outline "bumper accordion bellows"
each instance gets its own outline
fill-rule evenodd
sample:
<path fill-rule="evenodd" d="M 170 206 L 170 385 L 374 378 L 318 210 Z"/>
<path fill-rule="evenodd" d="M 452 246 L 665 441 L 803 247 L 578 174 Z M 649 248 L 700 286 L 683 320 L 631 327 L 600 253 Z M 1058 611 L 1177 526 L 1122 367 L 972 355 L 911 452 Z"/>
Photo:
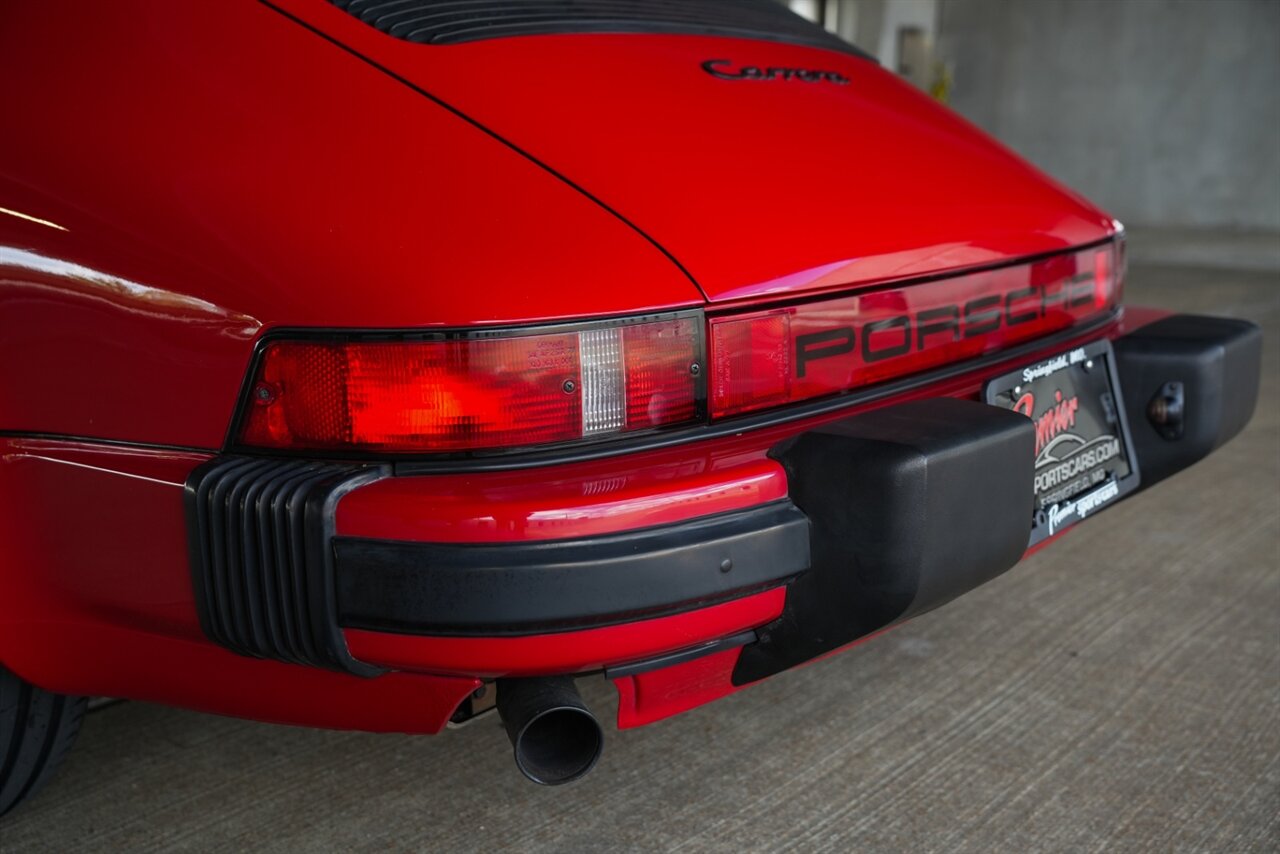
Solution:
<path fill-rule="evenodd" d="M 185 495 L 189 529 L 190 559 L 195 597 L 202 629 L 212 640 L 240 654 L 315 666 L 369 676 L 381 671 L 351 659 L 334 617 L 333 564 L 326 545 L 332 536 L 333 508 L 344 493 L 387 474 L 382 467 L 230 456 L 219 457 L 196 469 L 187 481 Z"/>

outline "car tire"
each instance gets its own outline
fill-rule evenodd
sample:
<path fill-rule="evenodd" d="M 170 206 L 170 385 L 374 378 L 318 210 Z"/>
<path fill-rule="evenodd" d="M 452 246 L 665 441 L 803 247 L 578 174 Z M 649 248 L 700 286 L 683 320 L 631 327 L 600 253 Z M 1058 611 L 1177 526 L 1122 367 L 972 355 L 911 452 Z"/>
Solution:
<path fill-rule="evenodd" d="M 81 726 L 88 698 L 63 695 L 47 691 L 28 683 L 0 666 L 0 816 L 36 793 L 50 778 L 70 748 Z"/>

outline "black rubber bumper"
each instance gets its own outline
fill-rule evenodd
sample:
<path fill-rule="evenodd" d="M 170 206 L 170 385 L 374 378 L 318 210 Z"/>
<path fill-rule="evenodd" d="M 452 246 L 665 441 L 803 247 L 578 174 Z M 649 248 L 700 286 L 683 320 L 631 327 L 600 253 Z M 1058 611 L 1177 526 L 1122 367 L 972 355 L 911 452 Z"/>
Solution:
<path fill-rule="evenodd" d="M 887 626 L 940 605 L 1009 569 L 1023 556 L 1028 544 L 1033 507 L 1034 428 L 1030 419 L 1006 409 L 964 400 L 937 398 L 901 404 L 855 416 L 800 435 L 776 447 L 772 453 L 786 468 L 790 494 L 812 523 L 812 569 L 789 587 L 782 617 L 758 632 L 758 641 L 744 648 L 733 674 L 736 685 L 755 681 L 828 652 Z"/>
<path fill-rule="evenodd" d="M 950 398 L 937 398 L 884 408 L 799 435 L 772 452 L 787 471 L 790 499 L 760 507 L 656 528 L 582 539 L 490 544 L 439 544 L 338 537 L 332 543 L 338 621 L 340 626 L 398 633 L 464 636 L 524 635 L 603 626 L 691 610 L 788 583 L 785 615 L 744 650 L 738 671 L 747 681 L 797 664 L 895 621 L 941 604 L 1015 565 L 1027 547 L 1032 507 L 1033 424 L 1010 410 Z"/>
<path fill-rule="evenodd" d="M 487 544 L 434 544 L 338 537 L 334 542 L 339 623 L 344 626 L 409 634 L 458 635 L 519 635 L 609 625 L 706 606 L 784 583 L 809 569 L 809 522 L 790 500 L 665 526 L 581 539 Z"/>
<path fill-rule="evenodd" d="M 973 401 L 937 397 L 884 407 L 796 435 L 770 451 L 787 472 L 789 498 L 769 505 L 655 528 L 574 540 L 468 545 L 375 540 L 333 536 L 333 511 L 343 492 L 390 473 L 384 468 L 223 457 L 195 471 L 187 486 L 193 575 L 203 627 L 211 639 L 239 653 L 370 674 L 378 671 L 350 658 L 340 629 L 350 627 L 398 633 L 466 636 L 525 635 L 617 624 L 691 610 L 786 584 L 784 613 L 744 647 L 733 676 L 738 685 L 765 678 L 946 602 L 1011 568 L 1027 549 L 1033 506 L 1034 426 L 1019 413 Z M 1200 459 L 1241 430 L 1256 406 L 1262 336 L 1251 323 L 1175 315 L 1113 342 L 1120 382 L 1144 488 Z"/>
<path fill-rule="evenodd" d="M 1010 568 L 1026 550 L 1032 505 L 1034 431 L 1031 420 L 1003 409 L 955 400 L 926 400 L 863 414 L 799 436 L 772 450 L 787 470 L 790 496 L 812 522 L 812 569 L 789 587 L 784 613 L 775 623 L 758 630 L 758 641 L 745 647 L 734 672 L 735 684 L 754 682 L 937 606 Z M 1245 321 L 1176 314 L 1113 341 L 1123 397 L 1143 489 L 1194 463 L 1237 434 L 1249 420 L 1257 403 L 1261 360 L 1261 335 L 1258 327 Z"/>
<path fill-rule="evenodd" d="M 1194 315 L 1173 315 L 1141 328 L 1113 342 L 1135 453 L 1141 468 L 1141 488 L 1147 488 L 1203 458 L 1239 433 L 1251 418 L 1258 398 L 1261 368 L 1262 336 L 1259 326 L 1242 320 Z"/>

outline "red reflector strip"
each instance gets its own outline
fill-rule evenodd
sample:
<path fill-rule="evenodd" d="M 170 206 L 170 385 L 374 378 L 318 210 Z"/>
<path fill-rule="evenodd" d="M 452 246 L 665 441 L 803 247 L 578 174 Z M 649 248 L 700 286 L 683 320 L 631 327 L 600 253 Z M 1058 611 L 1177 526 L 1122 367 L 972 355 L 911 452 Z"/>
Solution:
<path fill-rule="evenodd" d="M 402 452 L 452 452 L 548 444 L 691 422 L 699 417 L 700 382 L 691 367 L 701 359 L 701 316 L 688 316 L 653 322 L 586 326 L 572 331 L 496 333 L 429 340 L 396 339 L 327 341 L 279 340 L 266 344 L 260 360 L 239 437 L 243 445 L 276 449 Z"/>
<path fill-rule="evenodd" d="M 628 429 L 643 429 L 698 419 L 698 405 L 701 369 L 701 326 L 692 317 L 675 320 L 633 325 L 622 329 L 626 377 L 626 423 Z"/>
<path fill-rule="evenodd" d="M 829 395 L 978 356 L 1077 325 L 1117 307 L 1119 300 L 1117 242 L 1101 247 L 1054 256 L 1033 263 L 979 272 L 891 290 L 881 290 L 765 311 L 715 318 L 710 321 L 711 369 L 709 403 L 712 418 L 721 418 Z"/>
<path fill-rule="evenodd" d="M 710 327 L 713 368 L 711 383 L 714 411 L 728 414 L 766 408 L 782 404 L 792 399 L 792 347 L 790 330 L 791 312 L 787 309 L 736 319 L 713 320 Z M 813 342 L 815 347 L 827 346 L 833 354 L 851 345 L 842 330 L 832 330 L 825 336 Z"/>

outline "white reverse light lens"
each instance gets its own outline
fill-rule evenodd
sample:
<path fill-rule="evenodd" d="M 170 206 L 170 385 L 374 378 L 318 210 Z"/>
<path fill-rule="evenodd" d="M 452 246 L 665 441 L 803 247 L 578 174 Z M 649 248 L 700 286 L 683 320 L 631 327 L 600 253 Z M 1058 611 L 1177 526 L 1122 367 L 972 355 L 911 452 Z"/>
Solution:
<path fill-rule="evenodd" d="M 584 436 L 621 430 L 624 425 L 626 410 L 621 329 L 616 327 L 579 332 L 579 354 L 581 370 L 582 412 L 582 431 Z"/>

